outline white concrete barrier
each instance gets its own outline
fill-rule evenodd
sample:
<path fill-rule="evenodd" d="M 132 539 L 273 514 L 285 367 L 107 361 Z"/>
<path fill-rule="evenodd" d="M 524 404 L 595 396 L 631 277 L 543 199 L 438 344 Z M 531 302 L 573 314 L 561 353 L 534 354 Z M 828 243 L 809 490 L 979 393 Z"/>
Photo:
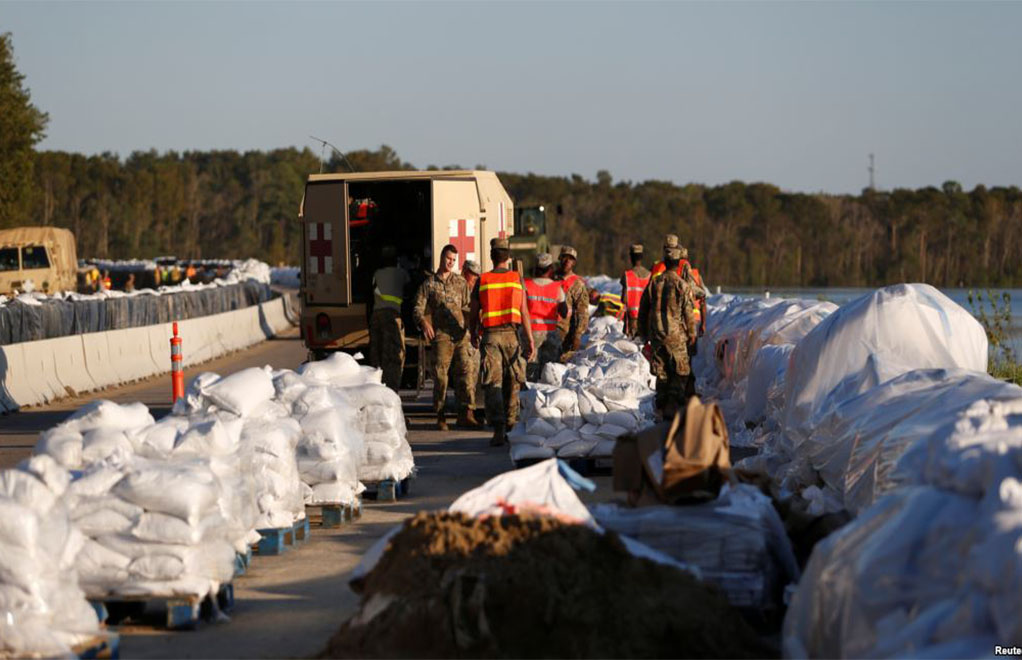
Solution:
<path fill-rule="evenodd" d="M 172 334 L 172 323 L 162 325 L 127 329 L 0 346 L 0 412 L 14 411 L 23 406 L 36 405 L 71 395 L 142 379 L 170 371 L 169 340 Z M 216 315 L 179 322 L 179 334 L 183 339 L 184 366 L 191 366 L 252 345 L 275 335 L 290 327 L 285 300 L 281 297 L 262 304 Z"/>

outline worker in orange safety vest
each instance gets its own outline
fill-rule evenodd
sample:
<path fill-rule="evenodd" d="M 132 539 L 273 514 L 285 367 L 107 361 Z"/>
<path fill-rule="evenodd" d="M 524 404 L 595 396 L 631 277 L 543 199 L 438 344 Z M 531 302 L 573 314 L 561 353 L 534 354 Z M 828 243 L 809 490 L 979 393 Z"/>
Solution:
<path fill-rule="evenodd" d="M 637 333 L 637 321 L 642 293 L 649 281 L 652 273 L 642 265 L 644 254 L 644 248 L 642 244 L 632 244 L 629 253 L 631 268 L 625 271 L 620 281 L 626 309 L 625 322 L 625 328 L 627 336 L 634 337 Z"/>
<path fill-rule="evenodd" d="M 509 241 L 505 238 L 496 238 L 491 241 L 490 255 L 494 266 L 492 270 L 481 275 L 472 293 L 469 317 L 472 343 L 481 349 L 481 380 L 485 395 L 486 420 L 494 427 L 494 434 L 489 445 L 498 446 L 507 443 L 507 429 L 516 423 L 519 409 L 519 391 L 525 380 L 525 361 L 536 351 L 522 277 L 510 268 L 511 254 Z M 524 351 L 519 336 L 519 327 L 525 335 Z M 481 340 L 477 331 L 480 324 L 483 329 Z"/>
<path fill-rule="evenodd" d="M 557 327 L 559 320 L 567 315 L 566 297 L 562 283 L 553 279 L 554 263 L 552 255 L 543 253 L 537 256 L 537 262 L 533 272 L 534 277 L 525 279 L 527 305 L 531 321 L 532 333 L 537 349 L 527 363 L 526 374 L 528 380 L 535 381 L 539 379 L 544 365 L 549 362 L 558 360 L 563 339 Z"/>

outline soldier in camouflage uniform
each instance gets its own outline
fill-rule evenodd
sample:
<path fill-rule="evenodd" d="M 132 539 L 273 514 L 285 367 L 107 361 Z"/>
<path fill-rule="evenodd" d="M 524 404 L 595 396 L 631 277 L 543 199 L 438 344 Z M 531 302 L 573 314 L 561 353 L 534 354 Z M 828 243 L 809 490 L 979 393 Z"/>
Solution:
<path fill-rule="evenodd" d="M 681 259 L 681 249 L 677 246 L 664 248 L 666 270 L 651 280 L 642 295 L 638 320 L 638 334 L 649 341 L 651 352 L 650 357 L 651 371 L 656 378 L 656 406 L 663 419 L 671 419 L 679 409 L 683 409 L 694 392 L 694 382 L 689 363 L 689 346 L 696 342 L 697 330 L 694 312 L 694 298 L 690 286 L 676 271 Z"/>
<path fill-rule="evenodd" d="M 465 319 L 470 307 L 469 291 L 465 280 L 455 270 L 458 254 L 455 245 L 446 245 L 441 252 L 439 266 L 436 272 L 430 274 L 420 287 L 415 298 L 413 317 L 421 329 L 426 340 L 433 343 L 433 403 L 437 418 L 437 429 L 447 431 L 445 406 L 449 372 L 453 366 L 455 374 L 454 382 L 459 408 L 458 424 L 462 426 L 477 426 L 473 411 L 468 407 L 471 400 L 465 388 L 467 372 L 470 368 L 468 352 L 469 340 Z"/>
<path fill-rule="evenodd" d="M 508 239 L 500 238 L 491 240 L 491 259 L 494 264 L 493 271 L 482 274 L 472 293 L 470 320 L 472 342 L 481 348 L 482 382 L 485 393 L 486 418 L 495 430 L 490 446 L 499 446 L 507 443 L 507 429 L 516 423 L 519 409 L 518 393 L 525 380 L 524 360 L 531 356 L 535 348 L 525 296 L 525 289 L 520 275 L 510 269 L 511 253 Z M 526 345 L 523 349 L 518 332 L 519 326 L 524 328 Z M 481 341 L 477 331 L 480 325 L 484 328 Z"/>
<path fill-rule="evenodd" d="M 370 318 L 370 364 L 382 370 L 383 383 L 395 391 L 399 391 L 405 358 L 405 341 L 401 309 L 405 288 L 411 280 L 408 273 L 396 264 L 396 249 L 392 246 L 385 246 L 382 250 L 382 261 L 391 264 L 377 270 L 373 277 L 373 308 Z"/>
<path fill-rule="evenodd" d="M 558 324 L 558 330 L 564 338 L 561 349 L 560 362 L 567 362 L 576 350 L 580 349 L 582 335 L 587 331 L 589 316 L 589 295 L 584 279 L 573 272 L 577 261 L 577 252 L 572 246 L 563 246 L 560 251 L 559 262 L 560 268 L 556 279 L 563 282 L 568 310 L 568 316 L 562 319 Z"/>
<path fill-rule="evenodd" d="M 469 395 L 468 408 L 475 411 L 477 407 L 477 392 L 480 369 L 480 356 L 478 348 L 472 345 L 471 337 L 467 347 L 469 363 L 469 367 L 465 374 L 465 388 Z M 465 260 L 461 273 L 466 282 L 469 292 L 473 291 L 481 273 L 480 265 L 475 260 Z M 473 413 L 472 420 L 476 419 Z"/>

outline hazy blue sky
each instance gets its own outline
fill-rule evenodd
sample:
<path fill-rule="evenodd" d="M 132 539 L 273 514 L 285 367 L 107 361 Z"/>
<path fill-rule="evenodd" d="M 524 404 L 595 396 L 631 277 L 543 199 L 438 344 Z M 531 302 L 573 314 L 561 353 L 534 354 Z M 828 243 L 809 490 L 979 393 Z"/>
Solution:
<path fill-rule="evenodd" d="M 955 179 L 966 185 L 1022 185 L 1022 3 L 583 3 L 396 3 L 192 3 L 0 2 L 0 31 L 12 31 L 18 65 L 38 106 L 52 118 L 42 148 L 94 153 L 109 150 L 125 155 L 136 149 L 266 149 L 291 145 L 316 147 L 307 135 L 323 136 L 344 150 L 388 144 L 413 165 L 483 164 L 492 169 L 592 177 L 607 168 L 616 179 L 657 179 L 714 184 L 736 179 L 768 181 L 790 190 L 856 192 L 867 184 L 868 153 L 875 152 L 878 187 L 917 187 Z"/>

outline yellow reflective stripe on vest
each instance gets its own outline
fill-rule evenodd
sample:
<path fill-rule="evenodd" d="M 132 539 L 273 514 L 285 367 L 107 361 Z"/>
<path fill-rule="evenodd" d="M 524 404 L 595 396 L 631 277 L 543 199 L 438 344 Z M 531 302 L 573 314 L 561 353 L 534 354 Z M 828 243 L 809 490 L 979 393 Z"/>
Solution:
<path fill-rule="evenodd" d="M 523 288 L 519 282 L 499 282 L 497 283 L 493 283 L 482 285 L 480 285 L 480 291 L 483 291 L 491 289 L 506 288 L 515 288 L 520 290 Z"/>
<path fill-rule="evenodd" d="M 483 318 L 490 318 L 500 316 L 507 314 L 520 318 L 521 314 L 520 310 L 511 308 L 513 309 L 507 309 L 494 311 L 490 312 L 486 312 L 483 314 Z"/>
<path fill-rule="evenodd" d="M 392 302 L 396 304 L 402 304 L 403 300 L 401 297 L 388 295 L 380 293 L 378 293 L 379 298 L 385 301 Z"/>

